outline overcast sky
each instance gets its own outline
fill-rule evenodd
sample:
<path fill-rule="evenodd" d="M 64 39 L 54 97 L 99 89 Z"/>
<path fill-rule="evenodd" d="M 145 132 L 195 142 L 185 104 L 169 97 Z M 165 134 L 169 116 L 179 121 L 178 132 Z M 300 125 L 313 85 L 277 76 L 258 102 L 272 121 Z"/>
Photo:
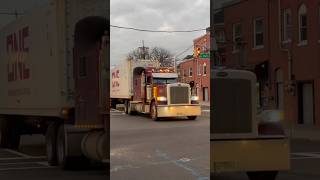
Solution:
<path fill-rule="evenodd" d="M 202 28 L 207 28 L 210 24 L 210 0 L 123 0 L 111 0 L 110 4 L 111 20 L 111 24 L 116 25 L 133 27 L 145 29 L 160 30 L 186 30 Z M 166 48 L 173 53 L 179 53 L 189 47 L 193 44 L 193 39 L 205 34 L 205 31 L 190 33 L 152 33 L 131 31 L 111 28 L 111 64 L 118 64 L 125 59 L 127 54 L 134 49 L 142 45 L 142 40 L 144 40 L 146 46 L 151 47 L 158 46 Z M 42 4 L 43 2 L 49 0 L 0 0 L 0 12 L 14 12 L 16 8 L 20 12 L 25 12 Z M 0 28 L 6 24 L 14 20 L 16 16 L 8 15 L 0 15 Z M 192 53 L 192 48 L 186 53 L 181 56 L 182 57 Z"/>
<path fill-rule="evenodd" d="M 111 15 L 111 25 L 126 26 L 145 29 L 160 30 L 188 30 L 193 29 L 206 28 L 210 26 L 210 0 L 134 0 L 111 0 L 111 5 L 110 9 Z M 192 45 L 195 38 L 205 34 L 205 31 L 190 33 L 157 33 L 139 32 L 135 31 L 111 28 L 111 65 L 118 64 L 125 60 L 127 53 L 142 45 L 142 39 L 145 43 L 145 46 L 150 47 L 158 46 L 163 47 L 169 50 L 174 54 L 179 53 Z M 192 48 L 187 53 L 181 56 L 182 57 L 189 54 L 192 54 Z"/>

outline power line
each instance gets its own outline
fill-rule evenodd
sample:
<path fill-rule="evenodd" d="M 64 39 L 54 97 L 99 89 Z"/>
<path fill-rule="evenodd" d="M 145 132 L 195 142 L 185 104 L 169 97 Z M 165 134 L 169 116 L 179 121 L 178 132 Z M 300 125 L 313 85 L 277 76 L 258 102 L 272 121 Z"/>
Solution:
<path fill-rule="evenodd" d="M 180 56 L 192 48 L 193 48 L 194 45 L 192 45 L 190 46 L 184 50 L 180 53 L 175 56 L 175 57 L 179 57 Z"/>
<path fill-rule="evenodd" d="M 190 30 L 175 30 L 169 31 L 171 30 L 157 30 L 143 29 L 131 27 L 120 26 L 114 25 L 110 25 L 110 27 L 129 30 L 140 31 L 145 32 L 162 33 L 184 33 L 197 32 L 206 30 L 207 28 L 196 29 Z"/>

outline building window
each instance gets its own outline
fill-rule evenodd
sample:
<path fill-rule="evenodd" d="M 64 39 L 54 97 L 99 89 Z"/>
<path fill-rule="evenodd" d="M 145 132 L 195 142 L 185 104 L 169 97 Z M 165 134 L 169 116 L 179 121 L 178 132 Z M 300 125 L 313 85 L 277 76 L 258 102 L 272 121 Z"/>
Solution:
<path fill-rule="evenodd" d="M 189 76 L 191 77 L 193 75 L 192 68 L 191 66 L 189 69 Z"/>
<path fill-rule="evenodd" d="M 262 18 L 258 18 L 254 20 L 254 47 L 257 48 L 262 48 L 264 44 L 264 29 L 263 20 Z"/>
<path fill-rule="evenodd" d="M 233 50 L 235 51 L 240 50 L 242 33 L 242 28 L 241 23 L 235 23 L 237 24 L 233 24 L 233 44 L 234 42 Z"/>
<path fill-rule="evenodd" d="M 207 72 L 207 66 L 205 62 L 203 65 L 203 76 L 206 76 Z"/>
<path fill-rule="evenodd" d="M 291 14 L 291 10 L 289 9 L 284 9 L 283 14 L 283 20 L 282 24 L 283 32 L 283 36 L 282 40 L 285 42 L 290 42 L 292 37 L 291 31 L 292 27 Z"/>
<path fill-rule="evenodd" d="M 307 43 L 307 9 L 305 5 L 306 4 L 302 4 L 299 9 L 299 42 L 305 44 L 303 43 Z"/>
<path fill-rule="evenodd" d="M 198 69 L 197 69 L 199 77 L 200 75 L 201 77 L 201 65 L 198 61 L 198 65 L 197 63 L 198 67 Z"/>

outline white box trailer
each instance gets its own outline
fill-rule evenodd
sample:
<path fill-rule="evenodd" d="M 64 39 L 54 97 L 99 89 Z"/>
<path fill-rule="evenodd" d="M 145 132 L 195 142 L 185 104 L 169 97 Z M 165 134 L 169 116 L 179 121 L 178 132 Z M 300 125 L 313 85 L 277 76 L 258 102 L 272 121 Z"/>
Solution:
<path fill-rule="evenodd" d="M 140 60 L 126 60 L 121 64 L 114 67 L 111 71 L 110 92 L 110 96 L 115 103 L 120 100 L 127 100 L 132 98 L 134 90 L 133 89 L 132 79 L 133 71 L 136 67 L 144 67 L 142 68 L 150 67 L 160 68 L 160 64 L 159 61 L 155 60 L 144 60 L 138 59 Z"/>
<path fill-rule="evenodd" d="M 109 84 L 107 79 L 109 63 L 107 38 L 108 26 L 106 18 L 109 12 L 107 0 L 51 0 L 40 8 L 35 9 L 0 30 L 0 138 L 1 147 L 17 148 L 19 144 L 19 138 L 21 134 L 27 134 L 46 133 L 47 139 L 48 160 L 50 164 L 57 165 L 59 160 L 61 165 L 66 165 L 70 157 L 82 156 L 84 154 L 88 156 L 104 156 L 99 158 L 108 158 L 106 139 L 108 126 L 107 119 L 108 105 L 107 101 L 109 94 L 106 94 Z M 105 145 L 100 145 L 99 149 L 104 155 L 91 154 L 90 149 L 86 149 L 86 141 L 92 138 L 88 132 L 92 130 L 102 133 L 105 140 L 94 138 L 94 141 L 104 141 Z M 74 138 L 73 145 L 65 143 L 70 142 L 69 138 Z M 91 87 L 91 91 L 86 90 L 86 86 Z M 97 105 L 90 109 L 94 103 Z M 74 132 L 79 132 L 73 136 Z"/>

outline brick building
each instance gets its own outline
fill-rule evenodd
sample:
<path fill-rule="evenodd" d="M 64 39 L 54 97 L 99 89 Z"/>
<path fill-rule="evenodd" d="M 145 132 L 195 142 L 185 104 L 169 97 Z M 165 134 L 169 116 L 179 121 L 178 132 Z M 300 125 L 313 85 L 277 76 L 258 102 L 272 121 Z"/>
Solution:
<path fill-rule="evenodd" d="M 260 83 L 260 102 L 263 107 L 268 108 L 278 108 L 284 110 L 286 119 L 298 124 L 313 125 L 320 127 L 320 53 L 320 0 L 248 0 L 244 1 L 238 0 L 231 4 L 225 5 L 224 14 L 224 24 L 227 44 L 226 51 L 226 64 L 230 66 L 249 69 L 255 72 Z"/>
<path fill-rule="evenodd" d="M 200 100 L 203 101 L 210 101 L 210 58 L 206 55 L 209 55 L 210 47 L 210 34 L 209 29 L 208 29 L 206 34 L 194 40 L 194 48 L 195 50 L 199 48 L 201 53 L 200 57 L 189 56 L 182 61 L 178 65 L 179 82 L 189 83 L 192 81 L 194 82 L 194 86 L 192 90 L 193 92 L 191 93 L 198 95 Z"/>

